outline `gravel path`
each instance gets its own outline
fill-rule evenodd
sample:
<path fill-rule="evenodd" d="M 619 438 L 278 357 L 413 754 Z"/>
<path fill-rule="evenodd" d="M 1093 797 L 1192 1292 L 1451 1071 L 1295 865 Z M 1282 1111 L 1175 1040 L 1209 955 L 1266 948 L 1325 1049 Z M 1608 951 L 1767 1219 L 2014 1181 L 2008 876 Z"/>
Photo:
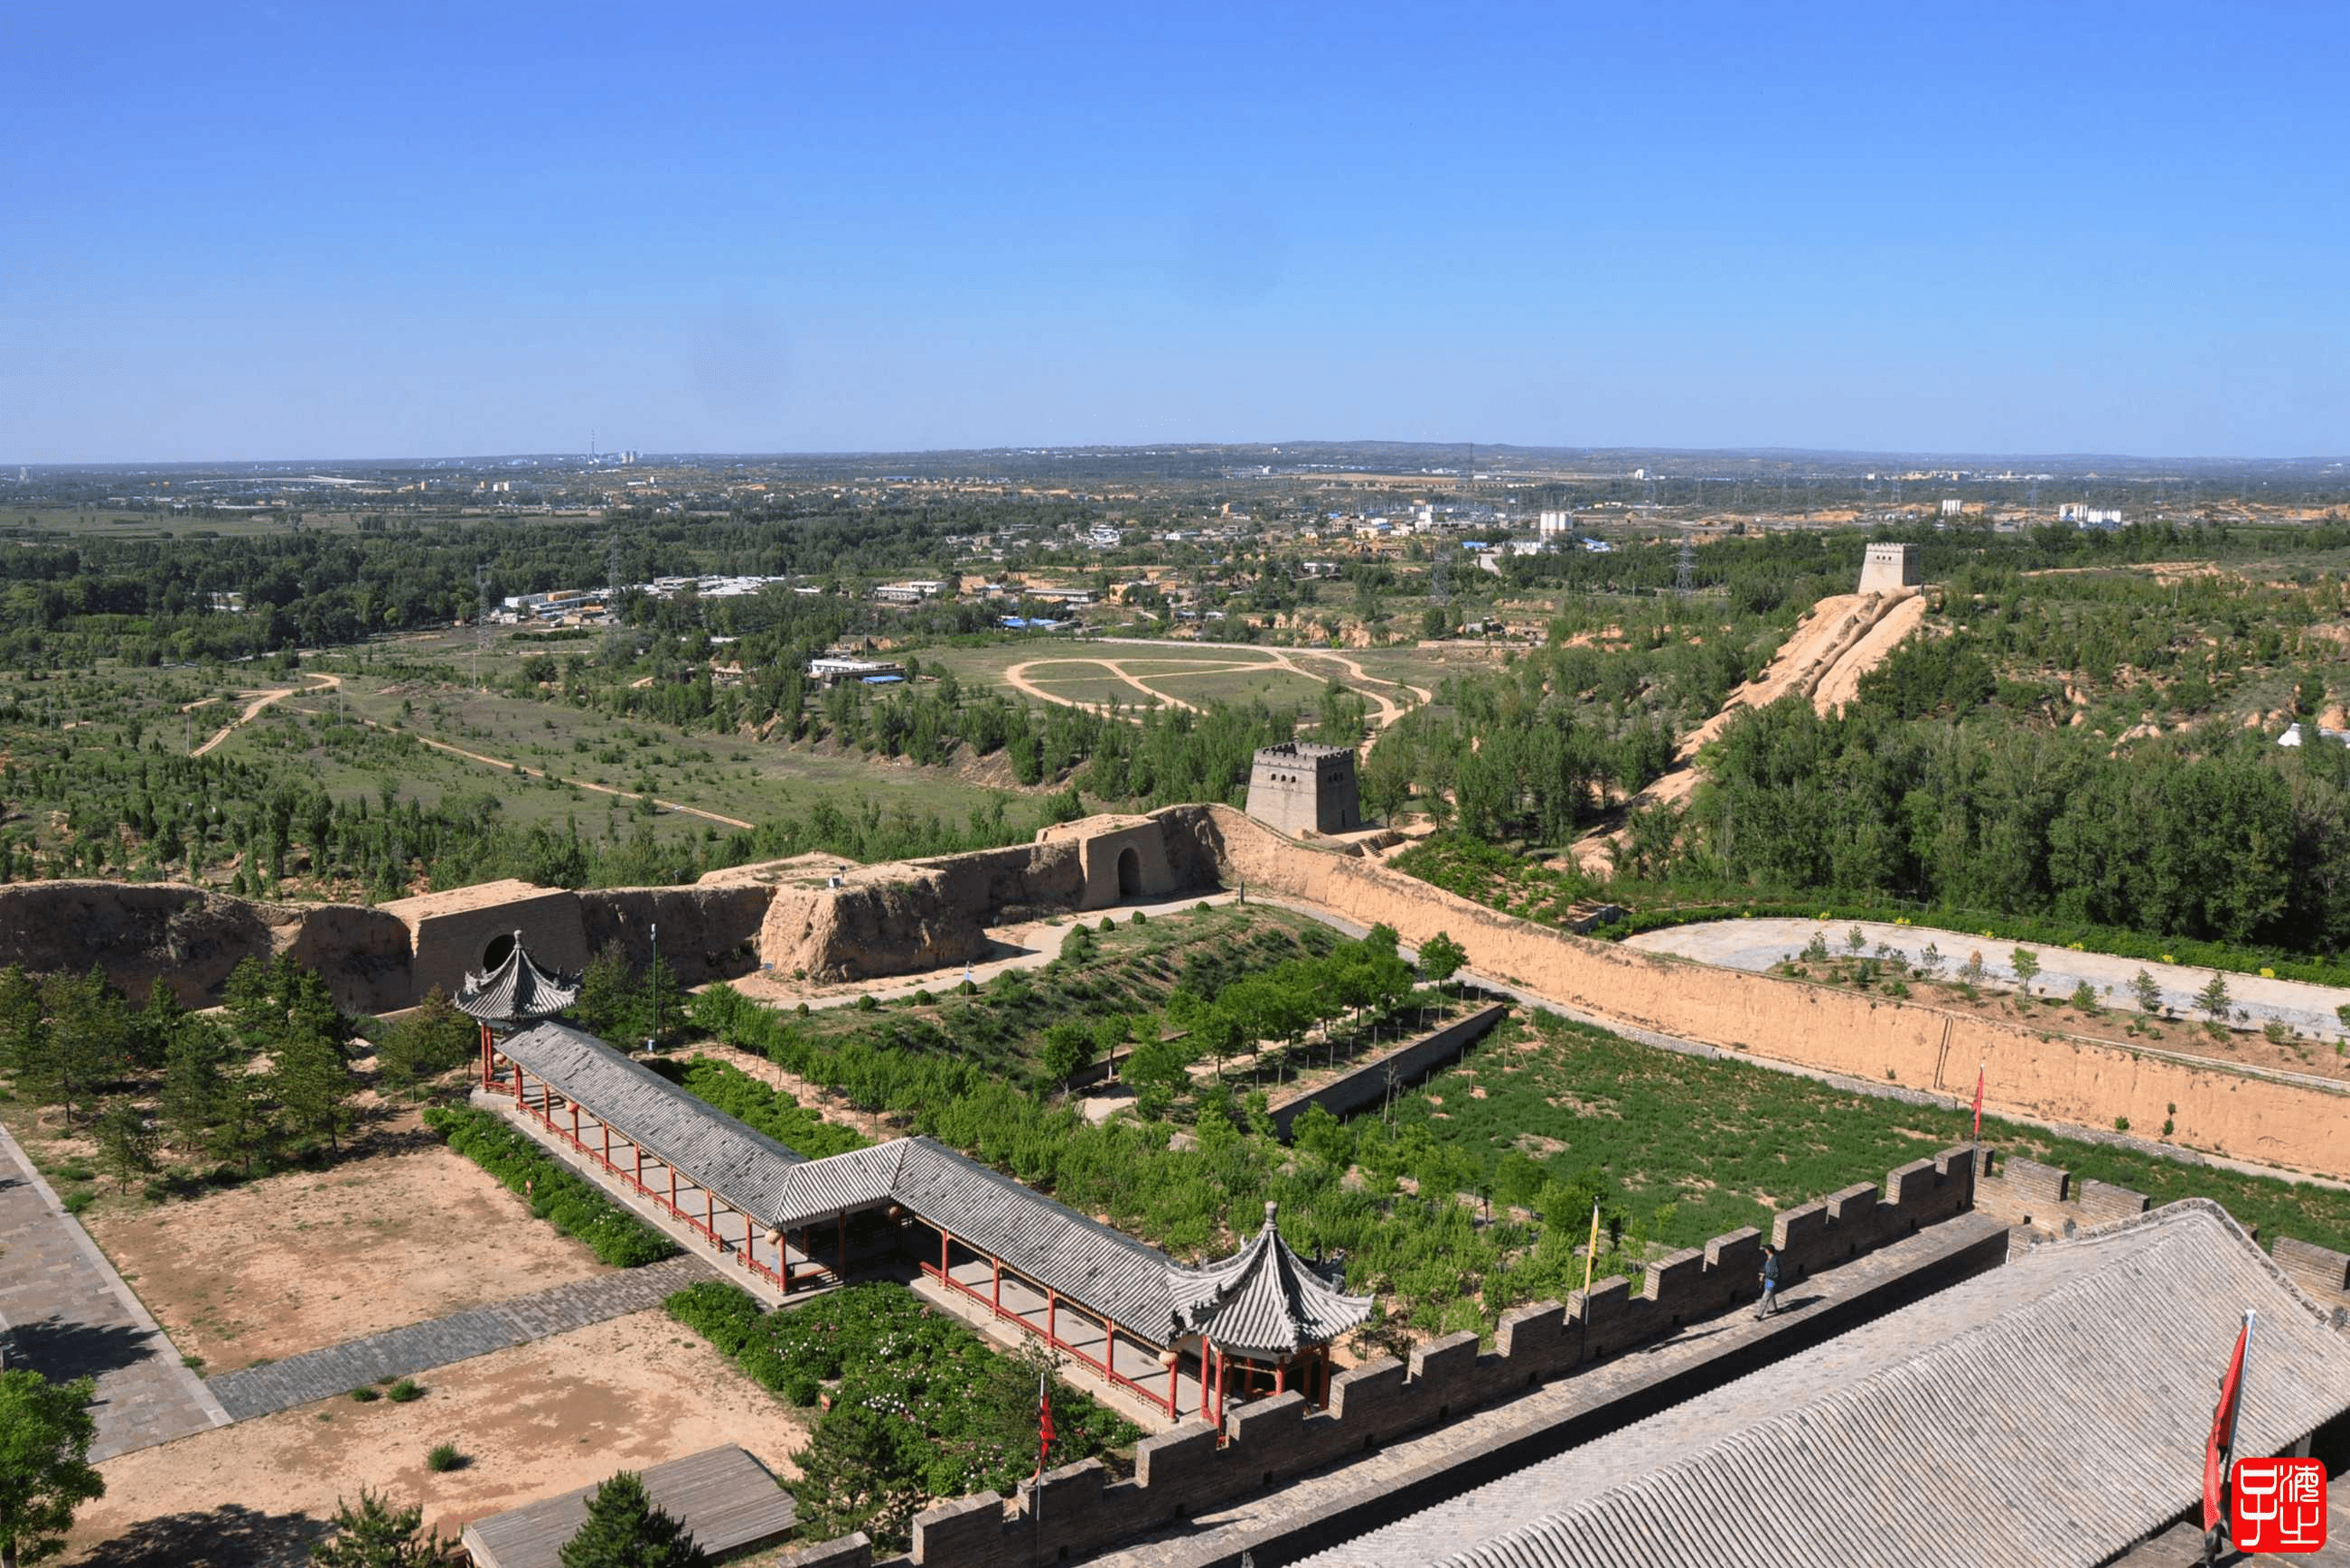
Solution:
<path fill-rule="evenodd" d="M 2036 994 L 2069 995 L 2084 980 L 2096 989 L 2105 1003 L 2126 1011 L 2136 1009 L 2129 984 L 2142 968 L 2157 981 L 2165 1006 L 2185 1017 L 2200 1017 L 2195 997 L 2210 983 L 2211 971 L 1990 938 L 1975 933 L 1871 922 L 1800 920 L 1776 918 L 1713 921 L 1648 932 L 1627 939 L 1625 946 L 1675 954 L 1713 964 L 1760 973 L 1802 950 L 1818 934 L 1839 955 L 1846 951 L 1846 934 L 1856 923 L 1871 953 L 1882 943 L 1914 961 L 1929 943 L 1937 948 L 1949 975 L 1980 951 L 1988 983 L 2007 990 L 2017 985 L 2010 956 L 2019 945 L 2033 952 L 2042 966 L 2032 986 Z M 2350 1038 L 2335 1009 L 2350 1002 L 2350 990 L 2227 972 L 2236 1026 L 2255 1029 L 2273 1019 L 2311 1036 L 2328 1041 Z"/>

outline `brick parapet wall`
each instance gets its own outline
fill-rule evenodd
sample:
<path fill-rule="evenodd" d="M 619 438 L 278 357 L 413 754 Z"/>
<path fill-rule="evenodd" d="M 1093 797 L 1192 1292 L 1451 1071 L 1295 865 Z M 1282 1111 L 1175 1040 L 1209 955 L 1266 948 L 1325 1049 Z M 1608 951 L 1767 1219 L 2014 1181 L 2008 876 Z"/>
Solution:
<path fill-rule="evenodd" d="M 1467 1331 L 1419 1345 L 1407 1362 L 1385 1356 L 1335 1376 L 1327 1412 L 1311 1411 L 1296 1392 L 1244 1404 L 1229 1414 L 1222 1445 L 1214 1427 L 1195 1420 L 1142 1440 L 1131 1480 L 1111 1482 L 1097 1460 L 1048 1471 L 1035 1492 L 1009 1506 L 992 1491 L 953 1501 L 921 1513 L 915 1521 L 913 1561 L 928 1568 L 1055 1560 L 1188 1517 L 1482 1407 L 1756 1298 L 1762 1233 L 1747 1228 L 1651 1262 L 1636 1295 L 1632 1282 L 1615 1277 L 1569 1297 L 1513 1309 L 1502 1317 L 1491 1352 Z M 1883 1186 L 1864 1183 L 1775 1218 L 1773 1233 L 1783 1243 L 1783 1279 L 1792 1282 L 1963 1212 L 1972 1207 L 1976 1162 L 1973 1149 L 1961 1147 L 1891 1171 Z"/>
<path fill-rule="evenodd" d="M 2148 1212 L 2152 1203 L 2148 1195 L 2095 1179 L 2077 1179 L 2067 1170 L 2020 1157 L 1999 1155 L 1984 1147 L 1975 1185 L 1977 1206 L 1991 1215 L 2043 1236 L 2061 1235 Z M 2278 1237 L 2270 1245 L 2272 1262 L 2323 1305 L 2350 1307 L 2350 1254 L 2286 1237 Z M 2257 1226 L 2242 1226 L 2257 1241 Z"/>

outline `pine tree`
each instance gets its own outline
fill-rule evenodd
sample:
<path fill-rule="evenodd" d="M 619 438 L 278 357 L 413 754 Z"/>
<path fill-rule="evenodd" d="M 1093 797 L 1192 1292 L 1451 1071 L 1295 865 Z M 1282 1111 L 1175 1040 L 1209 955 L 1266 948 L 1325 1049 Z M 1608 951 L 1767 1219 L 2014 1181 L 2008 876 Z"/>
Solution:
<path fill-rule="evenodd" d="M 38 984 L 19 965 L 12 965 L 0 971 L 0 1074 L 15 1076 L 26 1071 L 26 1064 L 39 1056 L 45 1044 L 46 1017 Z"/>
<path fill-rule="evenodd" d="M 302 1133 L 327 1137 L 331 1149 L 338 1149 L 339 1136 L 352 1125 L 351 1101 L 359 1087 L 338 1044 L 332 1037 L 311 1027 L 290 1025 L 276 1050 L 270 1078 L 271 1091 L 294 1127 Z"/>
<path fill-rule="evenodd" d="M 588 1501 L 586 1519 L 579 1532 L 559 1550 L 560 1568 L 704 1568 L 710 1560 L 679 1521 L 651 1504 L 639 1474 L 623 1470 L 600 1486 Z"/>
<path fill-rule="evenodd" d="M 442 989 L 435 984 L 421 1002 L 392 1029 L 379 1050 L 379 1066 L 388 1085 L 401 1086 L 423 1081 L 466 1063 L 474 1052 L 478 1036 L 475 1023 L 455 1008 Z"/>
<path fill-rule="evenodd" d="M 792 1487 L 799 1522 L 807 1539 L 827 1540 L 862 1530 L 871 1540 L 877 1552 L 900 1552 L 910 1548 L 911 1520 L 927 1501 L 920 1463 L 908 1449 L 919 1440 L 919 1428 L 857 1404 L 839 1404 L 823 1416 L 809 1444 L 795 1458 L 802 1474 Z M 567 1561 L 563 1568 L 588 1568 Z"/>
<path fill-rule="evenodd" d="M 224 1118 L 224 1075 L 240 1069 L 223 1030 L 207 1019 L 194 1019 L 180 1030 L 167 1048 L 160 1107 L 161 1119 L 174 1144 L 190 1152 L 212 1148 L 215 1129 Z"/>
<path fill-rule="evenodd" d="M 99 1116 L 94 1131 L 102 1163 L 116 1177 L 119 1190 L 127 1190 L 133 1177 L 151 1173 L 156 1167 L 152 1157 L 153 1138 L 145 1113 L 129 1100 L 117 1100 Z"/>
<path fill-rule="evenodd" d="M 380 1498 L 362 1486 L 359 1507 L 356 1511 L 339 1499 L 333 1539 L 313 1545 L 310 1561 L 323 1568 L 425 1568 L 446 1562 L 451 1546 L 434 1532 L 420 1537 L 422 1513 L 421 1505 L 395 1511 Z"/>

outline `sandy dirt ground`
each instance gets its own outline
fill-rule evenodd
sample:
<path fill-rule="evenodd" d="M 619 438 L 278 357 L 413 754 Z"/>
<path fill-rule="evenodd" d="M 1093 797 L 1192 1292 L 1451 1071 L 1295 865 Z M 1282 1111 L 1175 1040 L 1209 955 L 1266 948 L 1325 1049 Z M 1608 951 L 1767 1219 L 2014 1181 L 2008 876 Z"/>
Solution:
<path fill-rule="evenodd" d="M 524 1203 L 477 1166 L 436 1143 L 388 1148 L 317 1171 L 298 1171 L 138 1213 L 86 1216 L 93 1236 L 182 1353 L 202 1356 L 207 1376 L 608 1272 L 585 1246 L 533 1220 Z"/>
<path fill-rule="evenodd" d="M 740 1445 L 783 1479 L 806 1434 L 786 1408 L 730 1367 L 707 1344 L 657 1312 L 647 1312 L 443 1368 L 425 1377 L 425 1397 L 406 1405 L 328 1400 L 123 1456 L 100 1466 L 108 1495 L 81 1511 L 67 1561 L 93 1568 L 296 1568 L 343 1497 L 356 1501 L 361 1485 L 424 1509 L 426 1523 L 452 1537 L 469 1520 L 730 1442 Z M 442 1441 L 453 1442 L 468 1462 L 442 1475 L 425 1469 L 426 1451 Z"/>

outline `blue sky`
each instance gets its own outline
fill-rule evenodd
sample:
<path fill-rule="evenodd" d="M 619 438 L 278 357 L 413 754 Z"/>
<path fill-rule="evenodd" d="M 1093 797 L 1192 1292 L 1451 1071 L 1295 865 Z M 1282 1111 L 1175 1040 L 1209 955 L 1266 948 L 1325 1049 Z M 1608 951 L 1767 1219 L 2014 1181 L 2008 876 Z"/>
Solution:
<path fill-rule="evenodd" d="M 2350 5 L 1385 6 L 236 5 L 31 3 L 0 9 L 10 88 L 0 174 L 0 462 L 429 455 L 627 445 L 652 451 L 803 451 L 1067 442 L 1331 438 L 2003 452 L 2296 455 L 2350 452 L 2350 96 L 2341 88 Z"/>

